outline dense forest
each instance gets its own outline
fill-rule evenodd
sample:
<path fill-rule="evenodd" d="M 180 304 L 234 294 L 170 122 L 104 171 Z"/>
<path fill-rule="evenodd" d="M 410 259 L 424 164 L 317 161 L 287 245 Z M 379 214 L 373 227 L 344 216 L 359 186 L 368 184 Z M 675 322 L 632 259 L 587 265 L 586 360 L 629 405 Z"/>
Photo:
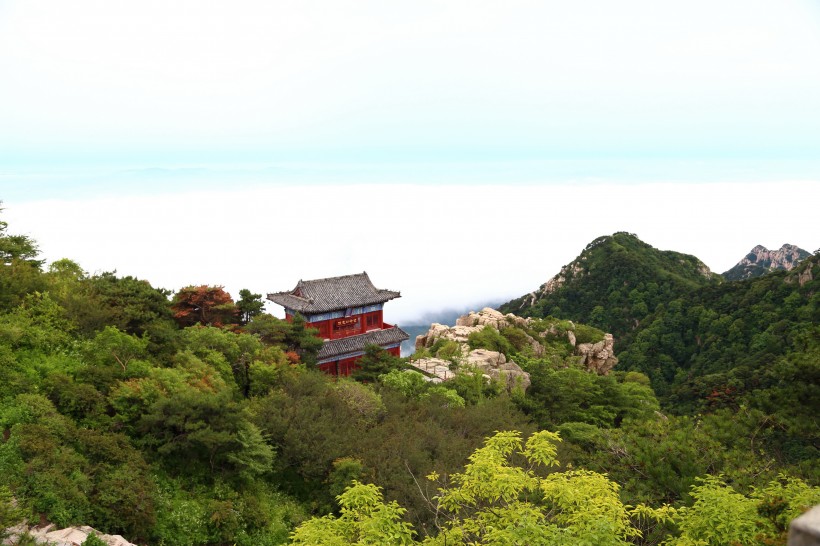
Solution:
<path fill-rule="evenodd" d="M 552 313 L 617 332 L 618 370 L 644 372 L 665 410 L 680 416 L 722 416 L 736 421 L 739 415 L 748 416 L 744 437 L 753 434 L 756 450 L 780 464 L 799 466 L 815 480 L 820 479 L 820 429 L 817 418 L 820 401 L 820 255 L 809 256 L 791 271 L 777 271 L 748 280 L 728 282 L 709 271 L 694 257 L 652 248 L 632 234 L 620 233 L 596 239 L 562 273 L 563 281 L 545 285 L 533 298 L 520 298 L 502 306 L 528 316 L 544 316 Z"/>
<path fill-rule="evenodd" d="M 644 260 L 630 254 L 631 238 L 594 265 L 609 294 L 596 302 L 591 287 L 565 282 L 562 300 L 532 309 L 529 326 L 484 330 L 470 337 L 470 346 L 502 352 L 531 374 L 529 389 L 508 391 L 472 369 L 461 369 L 455 379 L 435 386 L 407 362 L 371 347 L 353 378 L 336 380 L 313 369 L 320 342 L 298 317 L 291 324 L 264 313 L 261 296 L 242 289 L 236 301 L 219 286 L 188 286 L 174 293 L 117 272 L 89 274 L 68 258 L 45 265 L 32 238 L 13 234 L 0 221 L 0 531 L 20 521 L 91 526 L 141 544 L 175 545 L 358 544 L 784 544 L 787 522 L 820 499 L 817 424 L 820 323 L 817 306 L 818 258 L 811 257 L 795 271 L 732 284 L 704 274 L 697 261 L 675 253 Z M 621 364 L 607 376 L 584 370 L 563 334 L 571 330 L 579 340 L 596 341 L 607 331 L 619 336 Z M 451 346 L 442 342 L 425 353 L 457 360 Z M 534 355 L 527 338 L 542 338 L 547 351 Z M 608 249 L 607 239 L 589 246 Z"/>

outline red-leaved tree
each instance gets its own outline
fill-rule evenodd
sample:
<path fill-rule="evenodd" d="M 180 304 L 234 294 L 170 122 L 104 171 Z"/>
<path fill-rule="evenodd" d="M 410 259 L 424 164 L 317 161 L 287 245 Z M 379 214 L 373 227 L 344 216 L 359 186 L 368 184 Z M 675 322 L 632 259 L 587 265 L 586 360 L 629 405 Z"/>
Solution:
<path fill-rule="evenodd" d="M 230 295 L 220 286 L 200 285 L 202 286 L 189 286 L 181 289 L 174 296 L 171 307 L 174 313 L 174 318 L 181 327 L 185 327 L 198 324 L 222 327 L 227 324 L 236 324 L 239 317 L 239 311 Z"/>

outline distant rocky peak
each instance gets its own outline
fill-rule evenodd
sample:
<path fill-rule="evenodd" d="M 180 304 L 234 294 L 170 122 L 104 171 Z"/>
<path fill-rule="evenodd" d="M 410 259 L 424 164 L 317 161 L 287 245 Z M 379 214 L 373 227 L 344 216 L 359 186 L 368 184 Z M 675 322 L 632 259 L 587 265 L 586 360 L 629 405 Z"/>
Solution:
<path fill-rule="evenodd" d="M 756 246 L 731 269 L 722 275 L 728 280 L 742 280 L 757 277 L 776 270 L 791 270 L 802 260 L 810 256 L 810 253 L 792 244 L 785 244 L 776 250 L 770 250 L 760 244 Z"/>

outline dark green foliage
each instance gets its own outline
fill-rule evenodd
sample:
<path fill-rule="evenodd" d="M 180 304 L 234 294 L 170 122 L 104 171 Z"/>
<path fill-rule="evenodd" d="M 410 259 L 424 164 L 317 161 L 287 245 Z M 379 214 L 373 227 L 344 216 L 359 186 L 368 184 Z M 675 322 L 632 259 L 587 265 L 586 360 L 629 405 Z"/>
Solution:
<path fill-rule="evenodd" d="M 261 314 L 264 309 L 264 305 L 261 294 L 253 294 L 249 289 L 241 289 L 239 293 L 240 299 L 236 302 L 236 306 L 240 312 L 240 324 L 244 325 L 250 322 L 255 317 Z"/>
<path fill-rule="evenodd" d="M 318 331 L 312 328 L 307 328 L 304 318 L 298 314 L 289 322 L 264 313 L 254 316 L 251 322 L 243 326 L 243 331 L 258 336 L 263 343 L 280 346 L 283 350 L 297 354 L 301 362 L 311 366 L 316 363 L 316 356 L 323 343 L 316 335 Z"/>
<path fill-rule="evenodd" d="M 0 264 L 5 265 L 9 265 L 15 261 L 20 261 L 28 263 L 39 269 L 42 265 L 44 260 L 36 260 L 39 250 L 35 241 L 28 236 L 20 235 L 11 235 L 7 233 L 8 224 L 4 221 L 0 220 Z M 0 206 L 0 213 L 4 209 Z"/>
<path fill-rule="evenodd" d="M 277 318 L 269 314 L 262 313 L 256 316 L 247 324 L 241 329 L 245 332 L 256 335 L 265 343 L 269 345 L 286 345 L 290 340 L 292 328 L 289 322 Z"/>
<path fill-rule="evenodd" d="M 553 429 L 562 424 L 570 422 L 586 423 L 606 428 L 620 426 L 625 419 L 644 421 L 660 408 L 651 387 L 631 381 L 624 381 L 621 375 L 600 376 L 575 367 L 553 368 L 543 363 L 531 363 L 526 366 L 532 382 L 526 397 L 518 399 L 521 406 L 542 428 Z"/>
<path fill-rule="evenodd" d="M 513 344 L 495 328 L 486 326 L 481 330 L 470 334 L 468 338 L 468 343 L 471 349 L 484 349 L 510 354 L 514 352 Z"/>
<path fill-rule="evenodd" d="M 92 298 L 100 301 L 111 317 L 106 320 L 106 324 L 114 326 L 127 333 L 139 336 L 148 335 L 150 342 L 149 349 L 154 353 L 170 349 L 170 341 L 176 328 L 172 315 L 168 298 L 172 292 L 164 289 L 155 288 L 148 282 L 131 276 L 117 277 L 114 271 L 93 276 L 89 281 Z"/>
<path fill-rule="evenodd" d="M 37 291 L 43 291 L 46 286 L 46 281 L 41 271 L 43 261 L 35 259 L 39 253 L 36 242 L 24 235 L 11 235 L 7 233 L 8 224 L 0 219 L 0 312 L 18 305 L 26 294 Z"/>
<path fill-rule="evenodd" d="M 783 463 L 800 464 L 818 460 L 817 444 L 820 440 L 814 418 L 820 393 L 820 315 L 818 308 L 818 277 L 820 265 L 816 256 L 806 260 L 792 272 L 778 272 L 747 281 L 732 282 L 698 291 L 686 299 L 674 300 L 656 313 L 621 355 L 622 366 L 647 373 L 663 402 L 677 413 L 712 412 L 724 408 L 736 411 L 744 406 L 762 412 L 761 429 L 757 434 L 759 446 Z"/>
<path fill-rule="evenodd" d="M 560 271 L 564 281 L 548 293 L 538 291 L 535 303 L 531 305 L 527 296 L 509 302 L 499 307 L 502 312 L 510 312 L 523 316 L 544 317 L 550 315 L 587 324 L 614 334 L 616 340 L 621 340 L 632 331 L 658 306 L 700 287 L 718 283 L 719 276 L 711 274 L 703 263 L 693 256 L 671 251 L 660 251 L 643 242 L 632 234 L 621 232 L 608 236 L 600 237 L 588 245 L 579 257 Z"/>
<path fill-rule="evenodd" d="M 290 329 L 285 336 L 284 343 L 286 350 L 295 352 L 299 355 L 301 362 L 309 366 L 316 364 L 317 355 L 323 344 L 322 340 L 316 337 L 317 330 L 306 327 L 306 323 L 303 317 L 298 313 L 293 319 L 290 325 Z"/>
<path fill-rule="evenodd" d="M 368 345 L 365 349 L 365 354 L 361 359 L 357 361 L 357 367 L 351 376 L 356 380 L 364 382 L 375 382 L 382 375 L 386 374 L 395 369 L 400 369 L 404 367 L 403 361 L 399 358 L 392 355 L 377 345 Z"/>
<path fill-rule="evenodd" d="M 68 525 L 78 521 L 138 537 L 145 537 L 154 521 L 153 486 L 144 459 L 121 434 L 78 428 L 70 418 L 60 415 L 48 400 L 38 395 L 19 395 L 13 404 L 4 409 L 2 427 L 8 428 L 9 434 L 2 458 L 16 461 L 10 474 L 5 474 L 30 509 L 43 513 L 51 520 L 61 525 Z M 127 512 L 122 511 L 121 506 L 130 506 Z"/>
<path fill-rule="evenodd" d="M 436 494 L 424 477 L 433 470 L 445 479 L 463 467 L 466 457 L 498 430 L 532 431 L 537 427 L 562 431 L 562 462 L 604 472 L 623 485 L 620 494 L 624 502 L 690 502 L 696 476 L 719 471 L 740 491 L 767 484 L 785 470 L 817 481 L 817 408 L 820 358 L 817 265 L 747 283 L 717 286 L 698 277 L 698 263 L 671 252 L 656 255 L 624 233 L 598 241 L 590 250 L 604 253 L 583 265 L 584 277 L 603 279 L 598 270 L 613 270 L 616 280 L 595 300 L 591 285 L 578 292 L 562 292 L 549 314 L 582 301 L 587 315 L 601 327 L 619 316 L 630 330 L 619 355 L 627 370 L 602 377 L 581 369 L 567 334 L 570 330 L 578 343 L 595 343 L 604 337 L 600 328 L 549 317 L 497 331 L 488 327 L 470 337 L 470 346 L 501 351 L 532 374 L 528 393 L 507 391 L 470 370 L 441 385 L 428 384 L 419 373 L 404 372 L 405 362 L 372 346 L 362 363 L 362 383 L 328 377 L 313 370 L 321 341 L 298 315 L 291 323 L 257 312 L 259 295 L 242 292 L 240 302 L 246 324 L 178 329 L 169 312 L 168 293 L 135 278 L 106 273 L 90 276 L 71 260 L 59 260 L 43 273 L 30 239 L 8 239 L 2 224 L 0 246 L 18 253 L 0 267 L 0 526 L 24 517 L 33 522 L 42 517 L 58 525 L 88 525 L 144 544 L 262 546 L 286 543 L 290 530 L 310 513 L 324 514 L 338 509 L 335 496 L 355 480 L 377 483 L 388 500 L 400 501 L 420 538 L 438 531 L 428 499 Z M 774 489 L 762 509 L 781 531 L 788 516 Z M 457 364 L 464 360 L 457 343 L 441 339 L 431 353 Z M 645 528 L 645 545 L 668 539 L 670 527 Z M 697 416 L 663 416 L 649 381 L 675 411 Z M 647 278 L 630 269 L 635 252 L 646 258 Z M 641 278 L 633 289 L 622 285 L 633 273 Z M 215 295 L 204 286 L 201 296 Z"/>
<path fill-rule="evenodd" d="M 820 328 L 819 292 L 820 264 L 817 256 L 807 257 L 792 271 L 775 272 L 747 281 L 721 283 L 707 275 L 697 259 L 676 253 L 658 251 L 627 234 L 620 233 L 593 241 L 577 260 L 562 270 L 563 282 L 540 294 L 535 305 L 521 309 L 524 299 L 507 303 L 502 310 L 540 316 L 549 314 L 589 323 L 615 334 L 620 369 L 638 371 L 649 377 L 663 407 L 684 416 L 747 409 L 757 423 L 748 430 L 760 453 L 815 479 L 820 441 L 814 415 L 820 396 Z M 547 368 L 534 370 L 530 400 L 544 398 L 544 403 L 523 404 L 544 426 L 555 423 L 550 416 L 599 424 L 608 423 L 609 415 L 595 413 L 596 407 L 615 408 L 608 395 L 602 395 L 603 404 L 594 404 L 599 389 L 588 385 L 579 399 L 573 384 L 560 381 L 567 372 Z M 575 332 L 579 343 L 586 336 L 580 323 Z M 541 384 L 551 385 L 542 395 Z M 564 403 L 554 402 L 570 395 Z"/>
<path fill-rule="evenodd" d="M 531 430 L 524 417 L 516 411 L 508 398 L 488 399 L 481 404 L 460 408 L 443 409 L 436 397 L 409 398 L 391 389 L 382 389 L 378 398 L 380 405 L 374 405 L 372 396 L 363 397 L 368 403 L 351 403 L 349 389 L 332 384 L 328 377 L 318 373 L 304 373 L 284 379 L 281 388 L 254 400 L 251 405 L 256 423 L 279 448 L 275 465 L 279 478 L 292 493 L 307 501 L 320 512 L 333 507 L 330 486 L 359 468 L 341 471 L 337 461 L 350 456 L 362 464 L 361 473 L 369 480 L 377 480 L 390 499 L 400 499 L 408 506 L 414 523 L 431 525 L 431 517 L 412 477 L 419 479 L 434 469 L 444 473 L 454 471 L 472 449 L 495 430 L 510 426 L 523 430 Z M 359 389 L 371 390 L 371 385 L 352 384 Z"/>

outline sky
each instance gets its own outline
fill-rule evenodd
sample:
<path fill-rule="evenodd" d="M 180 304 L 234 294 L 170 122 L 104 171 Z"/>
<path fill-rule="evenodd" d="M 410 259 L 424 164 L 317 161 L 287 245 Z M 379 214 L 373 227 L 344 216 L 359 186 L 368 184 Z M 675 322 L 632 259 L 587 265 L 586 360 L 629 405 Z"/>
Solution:
<path fill-rule="evenodd" d="M 814 0 L 637 1 L 299 1 L 165 2 L 0 0 L 0 196 L 10 231 L 36 238 L 47 261 L 70 257 L 91 273 L 115 269 L 173 290 L 192 284 L 223 285 L 235 295 L 245 286 L 260 294 L 289 289 L 299 280 L 368 270 L 376 286 L 403 291 L 386 315 L 406 321 L 436 308 L 462 308 L 509 299 L 537 288 L 599 235 L 630 230 L 655 247 L 695 254 L 716 272 L 726 271 L 757 243 L 773 249 L 790 242 L 812 251 L 820 246 L 820 216 L 811 210 L 820 197 L 820 5 Z"/>

